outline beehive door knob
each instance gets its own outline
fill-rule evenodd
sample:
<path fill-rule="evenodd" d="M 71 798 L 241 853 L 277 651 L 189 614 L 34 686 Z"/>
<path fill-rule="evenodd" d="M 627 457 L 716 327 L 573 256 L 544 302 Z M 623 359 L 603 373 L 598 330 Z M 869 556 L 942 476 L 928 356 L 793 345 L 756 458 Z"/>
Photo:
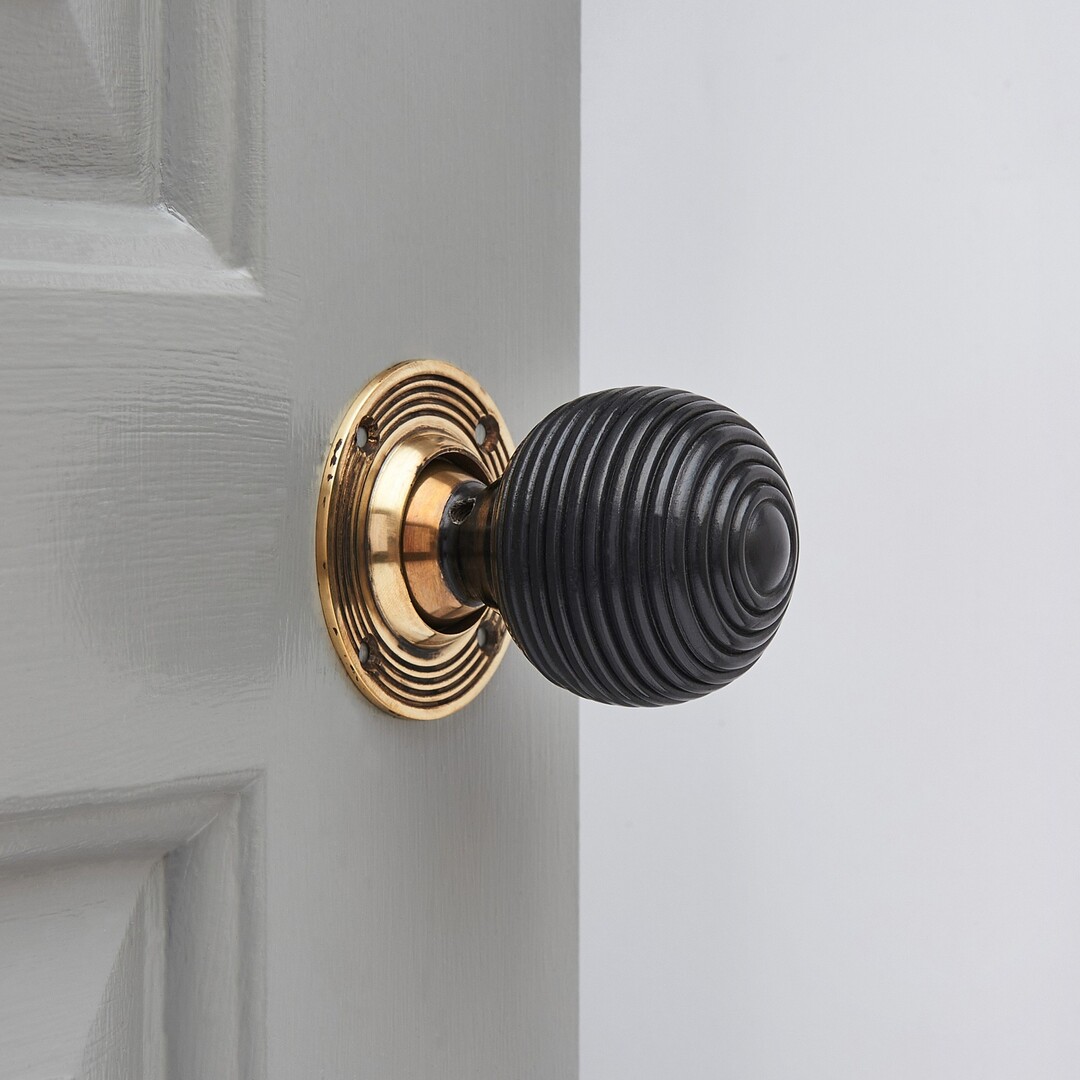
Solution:
<path fill-rule="evenodd" d="M 798 528 L 791 492 L 777 458 L 757 430 L 733 411 L 702 396 L 662 387 L 627 387 L 588 395 L 562 405 L 536 425 L 515 453 L 495 403 L 473 379 L 446 362 L 425 360 L 390 367 L 359 393 L 344 416 L 327 457 L 320 494 L 316 551 L 321 599 L 332 641 L 355 684 L 382 708 L 410 719 L 443 716 L 473 699 L 491 677 L 511 637 L 546 678 L 580 696 L 613 705 L 654 706 L 686 701 L 726 685 L 754 664 L 773 637 L 789 602 L 798 562 Z"/>
<path fill-rule="evenodd" d="M 652 706 L 684 701 L 719 688 L 750 668 L 771 640 L 788 605 L 798 561 L 798 529 L 791 492 L 776 457 L 756 429 L 731 410 L 700 396 L 666 388 L 632 387 L 593 393 L 558 408 L 531 431 L 501 478 L 483 492 L 470 513 L 449 526 L 444 551 L 449 576 L 461 583 L 467 598 L 497 607 L 517 645 L 546 677 L 582 697 L 617 705 Z"/>

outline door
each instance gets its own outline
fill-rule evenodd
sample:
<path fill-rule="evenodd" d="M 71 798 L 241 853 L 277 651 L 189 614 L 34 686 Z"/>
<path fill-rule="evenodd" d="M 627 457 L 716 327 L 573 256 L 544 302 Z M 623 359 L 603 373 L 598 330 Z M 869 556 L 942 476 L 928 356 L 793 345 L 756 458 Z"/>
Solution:
<path fill-rule="evenodd" d="M 577 708 L 514 655 L 485 694 L 461 715 L 426 723 L 396 720 L 369 707 L 341 668 L 322 623 L 313 562 L 315 504 L 326 443 L 351 395 L 384 365 L 413 356 L 437 355 L 465 367 L 491 391 L 516 434 L 577 388 L 578 27 L 575 3 L 519 0 L 294 4 L 283 0 L 0 0 L 0 977 L 0 1078 L 564 1077 L 577 1073 Z"/>

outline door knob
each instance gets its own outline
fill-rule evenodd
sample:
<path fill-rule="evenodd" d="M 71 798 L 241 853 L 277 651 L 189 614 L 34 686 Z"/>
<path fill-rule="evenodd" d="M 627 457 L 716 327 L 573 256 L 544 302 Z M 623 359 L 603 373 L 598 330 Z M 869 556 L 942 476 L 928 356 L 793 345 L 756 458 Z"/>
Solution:
<path fill-rule="evenodd" d="M 630 387 L 593 393 L 562 405 L 535 426 L 515 453 L 497 407 L 475 380 L 446 362 L 422 360 L 398 365 L 379 375 L 354 399 L 332 443 L 322 481 L 317 530 L 318 579 L 326 623 L 338 653 L 359 689 L 389 712 L 413 718 L 441 716 L 458 709 L 483 689 L 512 638 L 545 677 L 580 696 L 622 706 L 660 705 L 693 699 L 727 684 L 755 663 L 775 633 L 789 601 L 798 561 L 798 527 L 790 489 L 777 459 L 757 430 L 734 412 L 704 397 L 661 387 Z"/>

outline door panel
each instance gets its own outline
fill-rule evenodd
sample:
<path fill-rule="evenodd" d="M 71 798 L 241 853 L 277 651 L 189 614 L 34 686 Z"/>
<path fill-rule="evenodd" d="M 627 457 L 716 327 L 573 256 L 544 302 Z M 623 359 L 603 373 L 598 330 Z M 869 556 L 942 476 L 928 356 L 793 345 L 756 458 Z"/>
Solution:
<path fill-rule="evenodd" d="M 259 776 L 241 774 L 144 789 L 29 800 L 0 818 L 0 946 L 5 976 L 0 982 L 4 1076 L 161 1077 L 263 1075 L 262 881 L 261 784 Z"/>
<path fill-rule="evenodd" d="M 0 113 L 0 679 L 0 904 L 12 917 L 0 939 L 0 1076 L 103 1076 L 128 1071 L 144 1076 L 573 1076 L 576 1072 L 576 707 L 514 657 L 475 705 L 447 720 L 413 724 L 374 712 L 344 676 L 322 624 L 313 568 L 313 517 L 325 443 L 350 395 L 383 365 L 415 355 L 437 355 L 464 365 L 493 392 L 515 433 L 576 389 L 578 24 L 574 4 L 482 2 L 298 6 L 275 0 L 171 6 L 114 0 L 103 8 L 15 0 L 0 13 L 0 71 L 27 70 L 53 106 L 48 123 L 29 91 Z M 73 994 L 71 1008 L 19 988 L 54 971 Z M 63 938 L 31 918 L 36 911 L 70 912 Z"/>

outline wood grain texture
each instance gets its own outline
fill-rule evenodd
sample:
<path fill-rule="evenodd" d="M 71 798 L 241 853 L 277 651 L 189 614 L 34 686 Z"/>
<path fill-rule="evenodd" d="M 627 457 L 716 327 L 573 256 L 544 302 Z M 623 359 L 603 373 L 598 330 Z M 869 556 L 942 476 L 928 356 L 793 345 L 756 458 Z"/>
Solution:
<path fill-rule="evenodd" d="M 21 807 L 75 800 L 108 851 L 117 809 L 87 809 L 123 790 L 167 794 L 183 778 L 261 774 L 263 808 L 254 824 L 206 841 L 200 874 L 155 847 L 145 870 L 162 857 L 169 918 L 215 946 L 209 958 L 165 967 L 166 1024 L 181 1042 L 205 1024 L 203 993 L 231 1009 L 212 1042 L 244 1076 L 573 1077 L 577 1060 L 577 705 L 512 656 L 479 702 L 459 716 L 423 725 L 379 715 L 354 692 L 323 628 L 313 569 L 313 522 L 324 445 L 351 394 L 385 365 L 414 355 L 444 356 L 484 381 L 516 433 L 577 390 L 578 30 L 576 3 L 528 0 L 299 5 L 265 0 L 265 40 L 238 7 L 220 14 L 239 21 L 217 72 L 219 98 L 175 97 L 189 113 L 229 100 L 258 138 L 222 124 L 223 158 L 191 156 L 192 191 L 215 211 L 178 230 L 147 207 L 73 239 L 53 216 L 0 270 L 0 789 Z M 191 1044 L 169 1074 L 230 1076 Z M 212 4 L 190 23 L 193 49 L 220 42 Z M 43 206 L 34 189 L 3 220 L 11 237 Z M 225 853 L 262 838 L 265 813 L 265 862 Z M 83 205 L 71 212 L 84 223 L 117 210 Z M 202 882 L 181 902 L 173 899 L 178 880 Z M 210 867 L 244 865 L 241 884 Z M 151 798 L 133 820 L 156 820 Z"/>

